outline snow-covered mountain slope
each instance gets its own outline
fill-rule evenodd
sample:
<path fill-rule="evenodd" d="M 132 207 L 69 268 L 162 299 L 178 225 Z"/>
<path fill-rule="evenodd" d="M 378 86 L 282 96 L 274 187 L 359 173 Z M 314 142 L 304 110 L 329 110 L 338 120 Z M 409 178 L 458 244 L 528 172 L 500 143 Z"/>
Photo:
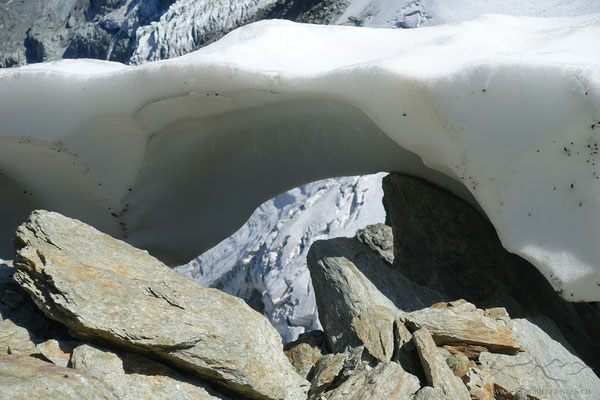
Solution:
<path fill-rule="evenodd" d="M 566 1 L 558 0 L 533 0 L 529 1 L 513 0 L 496 0 L 492 1 L 468 0 L 352 0 L 349 5 L 335 23 L 340 24 L 351 24 L 381 28 L 411 28 L 461 22 L 487 14 L 500 14 L 518 16 L 556 17 L 563 16 L 576 16 L 600 12 L 600 3 L 594 1 L 582 0 Z"/>
<path fill-rule="evenodd" d="M 115 234 L 168 260 L 189 257 L 242 225 L 253 208 L 281 191 L 321 177 L 394 170 L 424 176 L 444 186 L 463 184 L 493 223 L 505 248 L 531 261 L 567 300 L 600 300 L 600 251 L 595 240 L 600 223 L 597 160 L 597 126 L 600 121 L 600 50 L 590 44 L 600 39 L 600 14 L 567 18 L 527 18 L 489 16 L 460 24 L 407 30 L 389 30 L 308 25 L 266 20 L 238 29 L 216 43 L 183 57 L 134 67 L 98 61 L 76 60 L 0 70 L 0 159 L 3 178 L 2 219 L 28 212 L 28 207 L 51 208 L 88 221 L 111 234 Z"/>
<path fill-rule="evenodd" d="M 306 257 L 311 244 L 315 240 L 352 235 L 359 229 L 371 223 L 385 221 L 385 213 L 382 206 L 381 179 L 385 174 L 320 180 L 288 191 L 262 204 L 252 215 L 246 224 L 234 234 L 186 266 L 176 268 L 179 272 L 204 285 L 214 287 L 243 298 L 256 309 L 262 312 L 269 318 L 285 340 L 291 340 L 307 329 L 315 329 L 320 327 L 310 276 L 306 264 Z"/>

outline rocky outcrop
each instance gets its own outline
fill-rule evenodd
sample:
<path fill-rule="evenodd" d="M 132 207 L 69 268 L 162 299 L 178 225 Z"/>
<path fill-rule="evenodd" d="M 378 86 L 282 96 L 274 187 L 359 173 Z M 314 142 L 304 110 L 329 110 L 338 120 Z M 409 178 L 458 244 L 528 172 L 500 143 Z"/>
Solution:
<path fill-rule="evenodd" d="M 405 304 L 411 305 L 409 298 L 422 290 L 433 299 L 438 293 L 411 283 L 397 270 L 392 270 L 380 250 L 385 247 L 373 240 L 336 239 L 314 243 L 309 252 L 308 265 L 313 276 L 316 298 L 326 337 L 334 343 L 344 343 L 345 349 L 331 347 L 334 353 L 320 357 L 313 380 L 312 398 L 330 399 L 342 392 L 348 398 L 363 389 L 368 391 L 369 381 L 362 380 L 371 368 L 383 369 L 389 360 L 376 357 L 373 350 L 376 340 L 383 349 L 387 333 L 392 331 L 393 343 L 392 364 L 400 365 L 403 371 L 420 384 L 414 390 L 414 400 L 544 399 L 544 390 L 552 400 L 588 399 L 590 393 L 600 392 L 600 381 L 586 365 L 569 351 L 567 342 L 553 325 L 543 318 L 534 320 L 543 329 L 523 319 L 511 319 L 506 309 L 499 307 L 481 309 L 466 301 L 436 302 L 430 306 L 408 312 Z M 375 316 L 384 304 L 390 307 L 388 313 L 373 319 L 368 325 L 377 335 L 357 335 L 356 322 L 365 312 Z M 347 368 L 349 355 L 360 353 L 362 362 L 351 368 Z M 551 373 L 560 383 L 547 378 L 539 378 L 542 373 Z M 397 315 L 392 324 L 388 323 L 388 315 Z M 549 370 L 558 366 L 567 366 L 567 370 Z M 377 398 L 387 398 L 383 392 Z M 572 370 L 577 365 L 581 371 Z M 543 364 L 531 360 L 543 360 Z"/>
<path fill-rule="evenodd" d="M 252 398 L 285 399 L 302 398 L 307 388 L 304 380 L 296 373 L 283 353 L 279 336 L 266 319 L 240 300 L 217 290 L 203 288 L 173 271 L 145 252 L 114 239 L 78 221 L 67 218 L 55 213 L 37 211 L 17 231 L 15 242 L 17 249 L 15 278 L 30 294 L 38 306 L 50 317 L 64 324 L 82 338 L 151 354 L 181 368 L 192 371 L 199 376 L 229 390 Z"/>
<path fill-rule="evenodd" d="M 0 355 L 0 398 L 9 399 L 70 400 L 118 400 L 102 382 L 69 368 L 60 367 L 32 357 L 20 356 Z"/>
<path fill-rule="evenodd" d="M 596 303 L 569 303 L 560 298 L 542 275 L 528 262 L 507 252 L 502 246 L 493 227 L 481 212 L 449 192 L 423 180 L 405 175 L 393 173 L 383 179 L 384 195 L 384 204 L 389 222 L 393 229 L 394 269 L 416 283 L 438 291 L 446 300 L 462 298 L 483 308 L 503 306 L 512 317 L 533 317 L 544 315 L 554 321 L 562 333 L 575 348 L 578 354 L 592 367 L 600 369 L 600 348 L 597 344 L 597 339 L 600 335 L 600 309 Z"/>
<path fill-rule="evenodd" d="M 130 0 L 117 1 L 109 0 L 50 0 L 43 2 L 3 2 L 0 7 L 0 68 L 67 58 L 92 58 L 124 62 L 128 61 L 137 45 L 136 38 L 136 29 L 157 20 L 175 0 L 150 0 L 141 2 Z"/>
<path fill-rule="evenodd" d="M 587 365 L 569 351 L 568 343 L 549 319 L 512 320 L 504 308 L 480 309 L 464 300 L 438 302 L 429 307 L 407 311 L 413 304 L 408 298 L 423 292 L 434 298 L 437 294 L 409 282 L 397 271 L 391 269 L 377 241 L 349 239 L 317 242 L 310 251 L 311 273 L 319 274 L 317 301 L 323 315 L 333 318 L 337 312 L 339 321 L 323 322 L 325 332 L 311 332 L 284 347 L 266 320 L 240 300 L 220 292 L 195 285 L 143 252 L 101 233 L 82 223 L 53 213 L 37 211 L 17 230 L 15 269 L 4 264 L 1 284 L 11 287 L 1 296 L 4 305 L 11 304 L 9 312 L 29 300 L 15 281 L 22 285 L 45 314 L 62 323 L 78 336 L 78 341 L 59 329 L 42 329 L 33 341 L 22 336 L 0 339 L 0 343 L 24 341 L 15 347 L 27 349 L 36 357 L 0 355 L 0 396 L 37 398 L 130 399 L 182 399 L 365 400 L 502 400 L 525 399 L 582 400 L 600 391 L 600 380 Z M 45 327 L 59 325 L 37 312 Z M 24 333 L 36 327 L 24 324 Z M 337 248 L 326 245 L 341 242 L 342 246 Z"/>

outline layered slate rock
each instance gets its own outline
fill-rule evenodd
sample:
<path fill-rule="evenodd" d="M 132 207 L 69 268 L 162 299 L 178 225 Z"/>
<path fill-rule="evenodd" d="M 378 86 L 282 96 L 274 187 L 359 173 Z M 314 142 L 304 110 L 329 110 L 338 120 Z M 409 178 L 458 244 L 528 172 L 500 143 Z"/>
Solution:
<path fill-rule="evenodd" d="M 481 308 L 503 306 L 514 319 L 544 315 L 555 321 L 560 331 L 576 349 L 587 364 L 595 368 L 600 368 L 600 348 L 597 344 L 597 339 L 600 335 L 600 309 L 596 303 L 569 303 L 563 300 L 534 266 L 504 249 L 492 224 L 483 216 L 481 211 L 444 189 L 418 178 L 393 172 L 383 179 L 384 201 L 388 222 L 393 229 L 394 268 L 412 281 L 442 293 L 446 301 L 463 298 Z"/>
<path fill-rule="evenodd" d="M 0 398 L 5 399 L 68 400 L 118 400 L 103 383 L 93 378 L 75 371 L 71 369 L 57 366 L 32 357 L 0 355 Z"/>
<path fill-rule="evenodd" d="M 464 300 L 459 300 L 448 303 L 436 303 L 432 307 L 410 313 L 405 316 L 406 325 L 415 330 L 425 328 L 430 332 L 437 345 L 451 344 L 481 346 L 493 352 L 516 354 L 522 348 L 512 331 L 508 315 L 505 311 L 492 310 L 491 315 Z"/>
<path fill-rule="evenodd" d="M 63 323 L 83 338 L 151 354 L 180 367 L 194 372 L 199 376 L 238 394 L 257 399 L 293 399 L 303 397 L 308 385 L 294 370 L 283 353 L 279 335 L 263 316 L 254 311 L 241 300 L 214 289 L 203 288 L 173 271 L 147 253 L 108 236 L 78 221 L 50 212 L 36 210 L 25 224 L 18 228 L 15 240 L 17 250 L 15 279 L 29 292 L 36 303 L 48 316 Z"/>
<path fill-rule="evenodd" d="M 393 351 L 393 324 L 395 319 L 408 311 L 420 309 L 440 300 L 441 295 L 424 287 L 416 285 L 391 268 L 383 259 L 368 246 L 354 239 L 340 238 L 314 242 L 307 256 L 307 262 L 312 278 L 319 315 L 329 346 L 333 352 L 343 352 L 347 346 L 365 346 L 373 356 L 383 361 L 390 361 Z"/>
<path fill-rule="evenodd" d="M 427 329 L 421 329 L 413 333 L 413 336 L 417 350 L 422 362 L 425 374 L 429 384 L 433 387 L 441 390 L 447 400 L 471 400 L 470 394 L 460 379 L 454 375 L 452 371 L 446 363 L 444 358 L 440 353 L 436 345 Z"/>
<path fill-rule="evenodd" d="M 120 400 L 136 400 L 140 399 L 169 400 L 173 399 L 182 400 L 227 400 L 225 396 L 218 395 L 199 379 L 191 376 L 186 376 L 160 363 L 140 355 L 126 352 L 117 352 L 88 345 L 82 345 L 74 349 L 71 359 L 73 368 L 77 371 L 99 380 Z"/>

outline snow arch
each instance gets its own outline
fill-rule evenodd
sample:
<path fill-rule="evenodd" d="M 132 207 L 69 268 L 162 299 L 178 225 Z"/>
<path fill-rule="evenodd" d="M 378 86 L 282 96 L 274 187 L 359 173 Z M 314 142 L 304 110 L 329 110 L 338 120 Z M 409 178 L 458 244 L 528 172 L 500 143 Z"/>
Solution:
<path fill-rule="evenodd" d="M 170 261 L 186 261 L 234 231 L 260 203 L 276 194 L 303 183 L 324 177 L 385 171 L 402 171 L 429 179 L 480 205 L 495 226 L 505 247 L 531 261 L 568 300 L 600 300 L 600 252 L 596 243 L 600 229 L 597 134 L 600 130 L 600 47 L 600 15 L 544 19 L 489 16 L 460 24 L 401 31 L 305 25 L 279 21 L 261 22 L 236 30 L 218 42 L 187 56 L 135 67 L 89 60 L 64 61 L 0 71 L 0 169 L 2 241 L 6 243 L 15 227 L 32 208 L 47 208 L 78 218 Z"/>

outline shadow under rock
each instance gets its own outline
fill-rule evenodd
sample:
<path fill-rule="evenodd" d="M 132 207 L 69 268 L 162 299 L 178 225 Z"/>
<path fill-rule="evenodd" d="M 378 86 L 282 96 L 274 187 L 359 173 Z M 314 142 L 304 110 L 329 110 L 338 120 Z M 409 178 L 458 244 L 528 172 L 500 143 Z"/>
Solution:
<path fill-rule="evenodd" d="M 50 339 L 69 340 L 74 340 L 65 326 L 49 318 L 38 308 L 25 290 L 14 280 L 13 275 L 15 271 L 13 267 L 6 262 L 0 261 L 0 321 L 7 321 L 17 326 L 25 329 L 29 335 L 29 340 L 35 344 L 43 342 Z M 5 343 L 0 343 L 0 348 L 4 348 Z"/>

